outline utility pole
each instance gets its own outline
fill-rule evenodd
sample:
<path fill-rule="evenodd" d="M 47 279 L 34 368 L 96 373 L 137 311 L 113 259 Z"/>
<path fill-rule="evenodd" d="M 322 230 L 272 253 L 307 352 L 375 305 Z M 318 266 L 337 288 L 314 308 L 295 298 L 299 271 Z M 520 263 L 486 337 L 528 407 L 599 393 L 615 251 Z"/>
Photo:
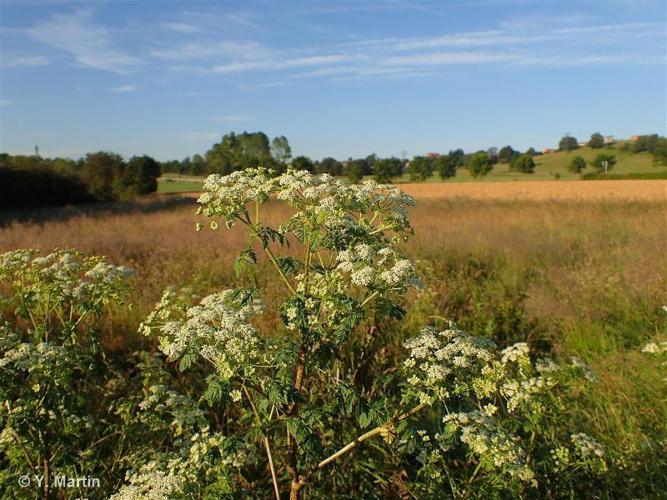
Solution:
<path fill-rule="evenodd" d="M 38 145 L 35 145 L 34 149 L 35 151 L 35 156 L 38 157 L 39 157 L 39 149 Z"/>

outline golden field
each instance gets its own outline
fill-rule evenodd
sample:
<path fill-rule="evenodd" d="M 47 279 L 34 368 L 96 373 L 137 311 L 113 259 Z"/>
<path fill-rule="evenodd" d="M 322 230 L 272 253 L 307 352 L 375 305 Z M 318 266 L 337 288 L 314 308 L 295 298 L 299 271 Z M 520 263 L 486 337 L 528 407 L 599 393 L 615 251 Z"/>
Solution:
<path fill-rule="evenodd" d="M 417 206 L 410 211 L 415 234 L 403 249 L 416 263 L 427 289 L 408 296 L 406 318 L 391 331 L 400 341 L 427 324 L 441 325 L 445 319 L 452 319 L 471 333 L 490 337 L 502 345 L 527 340 L 533 348 L 560 357 L 579 356 L 592 366 L 599 380 L 593 396 L 583 397 L 567 411 L 586 424 L 614 454 L 637 448 L 638 463 L 630 465 L 641 480 L 659 489 L 665 467 L 664 452 L 649 443 L 667 442 L 667 389 L 657 364 L 640 351 L 645 343 L 667 337 L 667 316 L 661 307 L 667 303 L 667 181 L 538 182 L 525 183 L 409 184 L 399 186 L 416 198 Z M 18 219 L 0 226 L 0 252 L 29 246 L 51 251 L 54 247 L 74 247 L 88 253 L 106 255 L 114 262 L 135 268 L 134 289 L 129 299 L 133 306 L 118 309 L 104 327 L 103 341 L 109 350 L 122 352 L 151 346 L 152 341 L 133 333 L 167 286 L 190 286 L 197 294 L 260 282 L 269 306 L 281 299 L 280 285 L 260 269 L 245 282 L 232 271 L 236 253 L 248 243 L 246 237 L 238 230 L 195 231 L 195 197 L 191 195 L 161 195 L 131 203 L 48 210 L 14 214 Z M 270 201 L 266 222 L 283 220 L 288 212 L 284 205 Z M 278 317 L 262 318 L 265 327 L 279 326 Z"/>
<path fill-rule="evenodd" d="M 565 201 L 585 200 L 630 201 L 634 200 L 649 201 L 667 201 L 667 180 L 630 180 L 596 181 L 563 180 L 561 181 L 520 181 L 500 183 L 487 183 L 483 181 L 472 183 L 420 183 L 400 184 L 401 189 L 420 199 L 438 199 L 461 198 L 476 200 L 509 200 L 542 201 L 548 200 Z"/>

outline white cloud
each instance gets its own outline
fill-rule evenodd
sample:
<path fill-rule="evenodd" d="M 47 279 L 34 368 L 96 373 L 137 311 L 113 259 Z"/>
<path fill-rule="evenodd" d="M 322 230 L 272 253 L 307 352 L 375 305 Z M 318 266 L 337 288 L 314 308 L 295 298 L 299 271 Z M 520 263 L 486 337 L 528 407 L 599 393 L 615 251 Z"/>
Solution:
<path fill-rule="evenodd" d="M 49 64 L 49 58 L 42 56 L 19 56 L 3 55 L 1 61 L 1 66 L 5 68 L 27 67 L 36 66 L 43 66 Z"/>
<path fill-rule="evenodd" d="M 442 52 L 420 53 L 402 56 L 395 56 L 386 58 L 381 60 L 380 64 L 384 66 L 434 66 L 460 64 L 482 64 L 519 61 L 520 57 L 514 54 L 501 52 L 467 52 Z"/>
<path fill-rule="evenodd" d="M 275 70 L 296 68 L 312 66 L 319 66 L 349 62 L 362 56 L 352 56 L 341 54 L 329 54 L 327 55 L 321 55 L 292 58 L 281 60 L 270 59 L 241 62 L 236 62 L 215 66 L 211 69 L 214 73 L 225 74 L 253 70 Z"/>
<path fill-rule="evenodd" d="M 72 14 L 57 14 L 27 30 L 27 34 L 38 41 L 55 48 L 70 53 L 78 63 L 84 66 L 119 73 L 124 73 L 130 68 L 142 63 L 142 60 L 114 47 L 112 34 L 103 26 L 95 24 L 89 11 L 80 10 Z"/>
<path fill-rule="evenodd" d="M 230 57 L 238 59 L 260 58 L 269 57 L 273 52 L 254 42 L 214 41 L 196 41 L 162 48 L 154 49 L 149 52 L 149 55 L 159 59 L 174 60 L 201 59 L 221 56 Z"/>
<path fill-rule="evenodd" d="M 135 86 L 130 84 L 125 84 L 127 85 L 116 86 L 118 87 L 113 87 L 108 90 L 110 90 L 114 92 L 125 93 L 133 92 L 137 90 Z"/>
<path fill-rule="evenodd" d="M 179 22 L 164 22 L 160 25 L 166 29 L 177 32 L 187 34 L 200 33 L 202 29 L 195 25 L 187 23 Z"/>

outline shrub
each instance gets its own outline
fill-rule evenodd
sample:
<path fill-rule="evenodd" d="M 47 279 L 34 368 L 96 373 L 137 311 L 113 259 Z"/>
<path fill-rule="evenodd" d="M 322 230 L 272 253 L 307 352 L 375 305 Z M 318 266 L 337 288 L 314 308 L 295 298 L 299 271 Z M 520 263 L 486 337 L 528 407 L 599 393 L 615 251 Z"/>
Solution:
<path fill-rule="evenodd" d="M 409 167 L 410 179 L 414 181 L 415 180 L 424 181 L 433 175 L 434 164 L 432 159 L 428 157 L 422 156 L 415 156 L 410 162 Z"/>
<path fill-rule="evenodd" d="M 526 155 L 517 156 L 512 159 L 510 165 L 510 170 L 530 174 L 534 173 L 536 165 L 531 155 L 525 154 Z"/>
<path fill-rule="evenodd" d="M 303 494 L 337 496 L 354 492 L 363 496 L 395 496 L 408 492 L 421 497 L 463 494 L 474 481 L 480 494 L 533 492 L 544 480 L 557 492 L 559 478 L 597 477 L 608 468 L 604 448 L 594 439 L 553 418 L 565 400 L 581 390 L 594 375 L 578 360 L 560 366 L 547 359 L 531 360 L 528 346 L 522 342 L 500 351 L 491 340 L 472 336 L 450 325 L 444 329 L 423 328 L 418 336 L 404 342 L 404 361 L 373 373 L 359 374 L 356 358 L 350 358 L 349 345 L 383 335 L 379 325 L 404 317 L 401 299 L 409 289 L 422 287 L 412 263 L 400 254 L 399 245 L 411 232 L 407 211 L 413 199 L 396 189 L 369 181 L 359 186 L 347 185 L 329 176 L 315 177 L 305 172 L 290 171 L 278 177 L 263 169 L 251 169 L 224 177 L 210 176 L 205 183 L 199 213 L 209 218 L 210 229 L 241 225 L 252 241 L 239 255 L 236 266 L 239 278 L 264 255 L 284 287 L 282 302 L 274 305 L 282 324 L 270 332 L 260 333 L 253 318 L 266 312 L 262 290 L 253 285 L 215 293 L 190 306 L 168 290 L 140 329 L 145 334 L 157 333 L 162 351 L 183 370 L 196 370 L 206 380 L 201 399 L 207 401 L 214 421 L 227 424 L 185 440 L 185 453 L 156 453 L 133 473 L 114 499 L 157 496 L 184 498 L 219 495 L 264 497 L 287 490 L 293 500 Z M 291 206 L 293 212 L 278 225 L 265 225 L 261 208 L 275 197 Z M 378 482 L 372 470 L 393 466 L 404 472 L 391 482 Z M 555 455 L 559 475 L 553 477 Z"/>
<path fill-rule="evenodd" d="M 0 495 L 7 498 L 19 498 L 19 493 L 26 498 L 53 498 L 57 488 L 50 483 L 54 474 L 76 479 L 83 470 L 86 475 L 101 477 L 106 474 L 105 468 L 111 461 L 110 445 L 117 429 L 110 425 L 109 406 L 119 385 L 114 373 L 105 362 L 99 337 L 99 326 L 109 307 L 119 302 L 124 294 L 129 269 L 115 266 L 98 257 L 85 257 L 77 252 L 61 250 L 40 258 L 34 250 L 18 250 L 0 255 L 0 287 L 3 291 L 0 311 L 8 321 L 0 327 L 0 460 L 3 468 L 0 477 Z M 44 477 L 43 484 L 17 492 L 17 477 L 28 474 Z M 95 484 L 85 484 L 80 488 L 72 489 L 71 494 L 97 495 Z"/>
<path fill-rule="evenodd" d="M 589 163 L 599 172 L 606 172 L 612 169 L 616 162 L 615 156 L 610 154 L 600 153 Z"/>
<path fill-rule="evenodd" d="M 575 156 L 568 165 L 568 171 L 575 173 L 581 173 L 586 167 L 586 162 L 583 157 L 579 156 Z"/>
<path fill-rule="evenodd" d="M 476 178 L 480 177 L 482 178 L 488 174 L 493 168 L 493 163 L 490 156 L 486 153 L 482 152 L 478 152 L 472 156 L 469 160 L 468 165 L 468 169 L 471 175 Z"/>

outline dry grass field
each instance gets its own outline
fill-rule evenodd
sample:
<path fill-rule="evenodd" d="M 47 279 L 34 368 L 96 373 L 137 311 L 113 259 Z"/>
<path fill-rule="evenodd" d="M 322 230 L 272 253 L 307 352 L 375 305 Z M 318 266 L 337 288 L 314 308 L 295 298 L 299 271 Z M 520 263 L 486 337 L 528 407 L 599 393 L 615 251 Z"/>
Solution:
<path fill-rule="evenodd" d="M 459 198 L 479 200 L 555 201 L 599 200 L 616 201 L 667 201 L 667 180 L 621 180 L 605 182 L 569 180 L 557 181 L 521 181 L 501 183 L 479 181 L 474 183 L 417 183 L 401 184 L 401 189 L 420 199 L 444 199 Z"/>
<path fill-rule="evenodd" d="M 490 336 L 502 344 L 527 339 L 534 347 L 565 356 L 578 355 L 595 367 L 601 380 L 598 397 L 571 411 L 597 415 L 593 425 L 612 447 L 634 446 L 643 433 L 664 435 L 667 416 L 664 385 L 655 367 L 639 352 L 644 343 L 667 334 L 663 305 L 667 303 L 667 202 L 665 181 L 582 182 L 578 181 L 459 185 L 427 184 L 401 186 L 418 200 L 411 214 L 416 234 L 404 249 L 417 263 L 428 289 L 410 297 L 407 319 L 397 327 L 397 336 L 413 335 L 419 326 L 452 318 L 475 334 Z M 110 349 L 146 347 L 149 342 L 133 333 L 159 296 L 169 285 L 191 286 L 198 294 L 239 283 L 231 267 L 236 253 L 247 241 L 237 230 L 195 231 L 194 197 L 174 194 L 131 204 L 32 213 L 33 221 L 7 222 L 0 229 L 0 251 L 30 246 L 46 250 L 56 247 L 75 247 L 88 253 L 108 255 L 115 262 L 134 267 L 136 274 L 132 309 L 121 309 L 106 327 L 105 342 Z M 259 271 L 255 277 L 278 296 L 278 284 L 266 283 L 266 273 Z M 278 218 L 286 208 L 278 203 L 267 212 Z M 277 318 L 264 318 L 269 324 Z"/>

